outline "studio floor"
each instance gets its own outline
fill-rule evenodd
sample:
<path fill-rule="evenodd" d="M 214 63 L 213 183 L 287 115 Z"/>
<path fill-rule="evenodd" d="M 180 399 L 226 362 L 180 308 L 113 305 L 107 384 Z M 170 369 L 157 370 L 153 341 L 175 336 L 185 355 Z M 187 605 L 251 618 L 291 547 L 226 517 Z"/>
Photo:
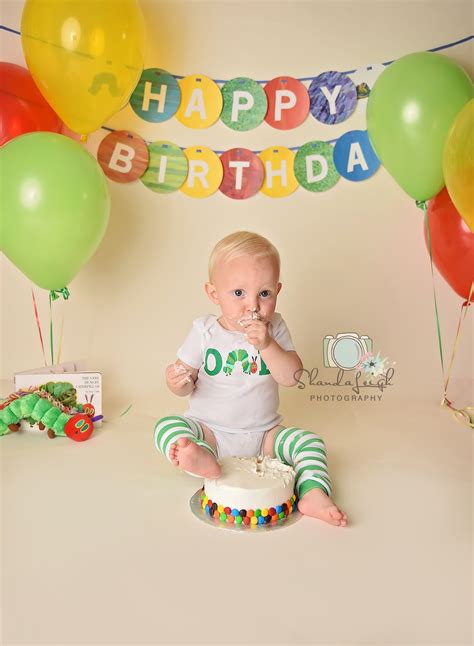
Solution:
<path fill-rule="evenodd" d="M 336 501 L 349 515 L 348 528 L 333 527 L 305 517 L 291 526 L 268 532 L 231 532 L 208 527 L 191 514 L 188 501 L 200 486 L 200 481 L 173 468 L 152 446 L 153 416 L 138 413 L 135 408 L 122 418 L 111 419 L 82 444 L 31 432 L 9 434 L 1 439 L 3 644 L 404 644 L 471 644 L 472 635 L 472 432 L 435 404 L 413 403 L 409 406 L 383 402 L 372 405 L 324 406 L 295 411 L 291 420 L 317 428 L 326 441 Z"/>

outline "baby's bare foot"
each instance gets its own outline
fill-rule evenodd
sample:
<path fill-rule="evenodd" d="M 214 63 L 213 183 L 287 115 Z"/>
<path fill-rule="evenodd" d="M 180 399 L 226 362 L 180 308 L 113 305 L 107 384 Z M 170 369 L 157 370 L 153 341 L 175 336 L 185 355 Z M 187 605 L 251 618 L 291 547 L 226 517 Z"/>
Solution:
<path fill-rule="evenodd" d="M 298 510 L 303 514 L 320 519 L 333 525 L 342 526 L 347 526 L 347 514 L 339 509 L 330 498 L 326 495 L 322 489 L 315 488 L 310 490 L 304 495 L 298 503 Z"/>
<path fill-rule="evenodd" d="M 170 448 L 169 456 L 173 464 L 190 473 L 207 478 L 218 477 L 221 472 L 221 468 L 214 456 L 205 448 L 186 438 L 179 438 Z"/>

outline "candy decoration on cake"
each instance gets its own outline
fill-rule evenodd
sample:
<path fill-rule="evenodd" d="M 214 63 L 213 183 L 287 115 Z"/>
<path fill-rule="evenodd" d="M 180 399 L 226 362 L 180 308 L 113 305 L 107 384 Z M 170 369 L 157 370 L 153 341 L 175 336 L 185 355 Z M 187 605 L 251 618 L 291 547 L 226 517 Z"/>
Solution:
<path fill-rule="evenodd" d="M 41 431 L 46 430 L 48 437 L 52 439 L 57 436 L 66 436 L 75 441 L 80 442 L 89 439 L 93 431 L 93 423 L 103 416 L 94 416 L 95 412 L 94 406 L 89 402 L 85 405 L 77 403 L 77 391 L 70 382 L 48 382 L 47 384 L 17 391 L 0 403 L 0 436 L 5 435 L 9 432 L 17 432 L 20 428 L 20 421 L 25 420 L 32 426 L 36 423 Z"/>
<path fill-rule="evenodd" d="M 214 502 L 206 496 L 203 486 L 201 497 L 201 506 L 205 513 L 210 516 L 221 522 L 240 524 L 247 525 L 254 527 L 260 525 L 279 523 L 281 524 L 289 515 L 297 509 L 297 503 L 295 494 L 285 502 L 274 507 L 259 509 L 245 509 L 237 510 Z"/>
<path fill-rule="evenodd" d="M 295 474 L 292 468 L 278 459 L 258 456 L 260 457 L 228 457 L 220 459 L 221 473 L 220 478 L 206 479 L 200 495 L 200 505 L 204 513 L 218 523 L 240 525 L 243 527 L 256 528 L 267 525 L 282 524 L 291 513 L 297 511 L 297 500 L 294 490 Z"/>

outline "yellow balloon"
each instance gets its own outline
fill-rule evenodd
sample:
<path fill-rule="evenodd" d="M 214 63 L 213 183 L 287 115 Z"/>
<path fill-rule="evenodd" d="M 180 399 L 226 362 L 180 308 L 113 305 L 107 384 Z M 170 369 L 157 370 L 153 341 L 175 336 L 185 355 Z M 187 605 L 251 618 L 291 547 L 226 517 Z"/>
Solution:
<path fill-rule="evenodd" d="M 144 60 L 145 28 L 142 13 L 136 0 L 75 0 L 63 1 L 26 0 L 21 21 L 22 45 L 27 65 L 36 83 L 50 105 L 71 130 L 84 135 L 95 131 L 127 103 L 140 78 Z"/>
<path fill-rule="evenodd" d="M 443 170 L 446 186 L 451 199 L 457 210 L 470 229 L 474 234 L 474 99 L 471 99 L 458 114 L 449 132 L 444 149 Z"/>

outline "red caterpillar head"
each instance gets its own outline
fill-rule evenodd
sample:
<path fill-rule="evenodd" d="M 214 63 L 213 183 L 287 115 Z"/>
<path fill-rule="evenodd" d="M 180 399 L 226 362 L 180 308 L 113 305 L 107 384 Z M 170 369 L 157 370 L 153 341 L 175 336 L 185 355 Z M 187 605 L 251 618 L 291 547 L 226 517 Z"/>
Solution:
<path fill-rule="evenodd" d="M 91 403 L 87 403 L 83 405 L 83 411 L 85 415 L 92 419 L 95 415 L 95 408 Z"/>
<path fill-rule="evenodd" d="M 78 442 L 88 440 L 93 431 L 93 424 L 90 417 L 87 414 L 79 413 L 72 416 L 65 425 L 64 430 L 66 436 L 73 440 Z"/>

